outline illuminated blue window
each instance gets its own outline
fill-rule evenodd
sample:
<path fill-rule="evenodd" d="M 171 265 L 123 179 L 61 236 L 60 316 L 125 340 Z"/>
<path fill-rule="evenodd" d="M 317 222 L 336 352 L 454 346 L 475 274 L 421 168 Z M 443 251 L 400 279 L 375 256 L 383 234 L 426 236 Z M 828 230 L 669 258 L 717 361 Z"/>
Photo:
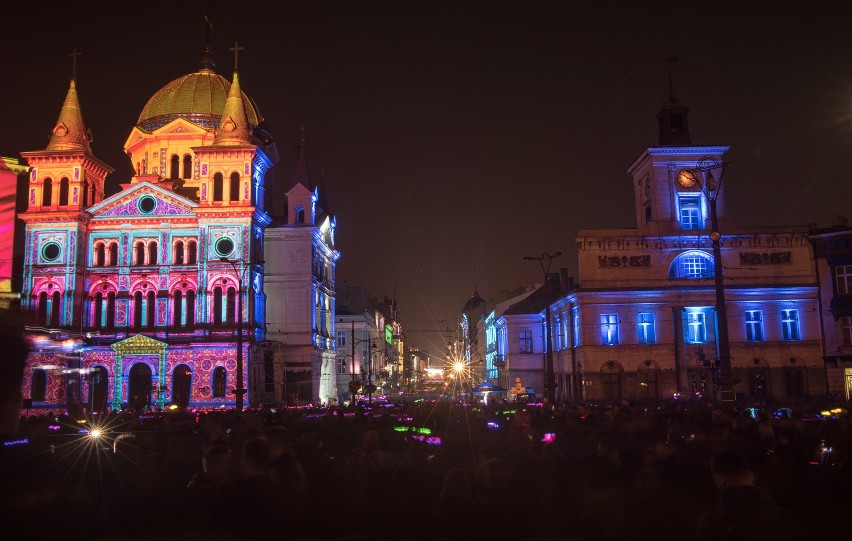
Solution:
<path fill-rule="evenodd" d="M 338 347 L 345 346 L 346 344 L 346 331 L 344 330 L 338 330 L 337 333 L 337 345 Z"/>
<path fill-rule="evenodd" d="M 685 341 L 688 343 L 704 343 L 707 341 L 706 322 L 705 313 L 700 311 L 686 312 L 685 329 Z"/>
<path fill-rule="evenodd" d="M 782 309 L 781 314 L 782 330 L 783 340 L 788 341 L 796 341 L 800 340 L 799 316 L 797 309 Z"/>
<path fill-rule="evenodd" d="M 672 263 L 669 270 L 669 279 L 701 279 L 712 278 L 714 274 L 714 269 L 713 258 L 705 252 L 696 250 L 680 254 Z"/>
<path fill-rule="evenodd" d="M 601 343 L 604 345 L 618 345 L 618 318 L 617 314 L 600 314 L 601 336 Z"/>
<path fill-rule="evenodd" d="M 681 194 L 679 198 L 680 210 L 680 222 L 682 230 L 696 230 L 701 229 L 701 215 L 699 202 L 699 198 L 697 194 Z"/>
<path fill-rule="evenodd" d="M 655 335 L 655 328 L 654 313 L 639 313 L 637 316 L 637 328 L 638 342 L 641 344 L 653 344 L 656 342 Z"/>
<path fill-rule="evenodd" d="M 764 341 L 763 327 L 762 310 L 745 310 L 746 336 L 747 341 L 752 342 L 759 342 Z"/>
<path fill-rule="evenodd" d="M 560 316 L 556 315 L 558 316 L 554 316 L 553 325 L 551 332 L 552 334 L 551 339 L 554 350 L 562 350 L 562 340 L 561 331 Z"/>
<path fill-rule="evenodd" d="M 573 316 L 573 343 L 574 347 L 579 347 L 581 344 L 581 333 L 580 314 L 579 307 L 572 308 Z"/>

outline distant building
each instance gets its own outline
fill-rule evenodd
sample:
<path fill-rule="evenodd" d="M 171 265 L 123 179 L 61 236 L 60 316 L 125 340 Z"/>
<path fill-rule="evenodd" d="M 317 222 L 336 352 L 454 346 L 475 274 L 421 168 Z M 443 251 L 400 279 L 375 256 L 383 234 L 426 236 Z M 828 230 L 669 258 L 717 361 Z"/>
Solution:
<path fill-rule="evenodd" d="M 17 307 L 20 295 L 15 286 L 15 264 L 18 253 L 23 251 L 20 245 L 16 246 L 17 239 L 16 224 L 16 208 L 18 180 L 22 175 L 26 176 L 29 172 L 29 167 L 23 164 L 16 158 L 3 157 L 0 161 L 0 310 L 9 310 L 13 305 Z"/>
<path fill-rule="evenodd" d="M 313 184 L 308 170 L 303 132 L 299 140 L 297 162 L 290 187 L 287 193 L 287 215 L 275 221 L 265 230 L 264 245 L 266 268 L 264 288 L 273 301 L 267 305 L 267 342 L 260 347 L 266 357 L 272 356 L 277 381 L 282 381 L 281 388 L 285 396 L 275 396 L 277 402 L 335 404 L 339 398 L 335 344 L 335 281 L 336 263 L 340 256 L 335 247 L 336 218 L 330 211 L 322 186 Z"/>
<path fill-rule="evenodd" d="M 852 400 L 852 230 L 848 226 L 845 218 L 838 217 L 832 226 L 813 229 L 809 238 L 813 244 L 820 292 L 819 312 L 822 321 L 823 355 L 825 361 L 826 381 L 829 395 Z"/>

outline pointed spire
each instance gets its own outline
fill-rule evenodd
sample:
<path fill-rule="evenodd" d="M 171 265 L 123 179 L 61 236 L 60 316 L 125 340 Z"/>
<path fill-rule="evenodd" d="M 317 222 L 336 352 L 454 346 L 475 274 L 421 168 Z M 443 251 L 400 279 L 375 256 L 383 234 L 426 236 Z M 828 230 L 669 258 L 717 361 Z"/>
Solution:
<path fill-rule="evenodd" d="M 71 150 L 91 152 L 90 142 L 91 136 L 84 123 L 77 93 L 75 81 L 72 77 L 69 88 L 58 119 L 51 133 L 46 150 L 57 151 Z"/>
<path fill-rule="evenodd" d="M 300 135 L 298 145 L 297 163 L 293 174 L 292 185 L 302 184 L 309 189 L 313 188 L 308 171 L 305 152 L 305 142 L 306 138 L 305 133 L 305 128 L 303 125 L 300 130 Z"/>
<path fill-rule="evenodd" d="M 251 144 L 251 130 L 249 126 L 239 82 L 238 74 L 235 70 L 229 93 L 222 112 L 220 123 L 215 136 L 214 145 L 221 146 L 235 146 Z"/>

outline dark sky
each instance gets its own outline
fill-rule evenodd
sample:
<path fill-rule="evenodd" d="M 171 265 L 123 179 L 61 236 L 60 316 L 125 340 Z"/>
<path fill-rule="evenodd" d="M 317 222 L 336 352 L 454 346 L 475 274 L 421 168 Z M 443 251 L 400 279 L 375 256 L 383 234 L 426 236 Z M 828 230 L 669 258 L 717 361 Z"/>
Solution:
<path fill-rule="evenodd" d="M 67 89 L 72 46 L 79 48 L 78 88 L 86 122 L 94 133 L 93 152 L 118 170 L 110 177 L 111 195 L 132 174 L 122 147 L 147 99 L 167 82 L 195 70 L 205 37 L 201 17 L 208 9 L 214 25 L 211 41 L 222 74 L 230 77 L 234 62 L 227 48 L 239 40 L 241 84 L 263 112 L 281 154 L 272 193 L 292 175 L 299 127 L 306 126 L 309 165 L 316 180 L 322 168 L 331 207 L 337 217 L 338 281 L 367 286 L 373 296 L 396 295 L 410 344 L 437 351 L 443 329 L 455 327 L 460 309 L 476 287 L 484 298 L 542 279 L 538 265 L 522 258 L 559 250 L 564 254 L 553 263 L 577 274 L 574 241 L 578 229 L 635 227 L 630 180 L 625 171 L 643 149 L 656 144 L 656 114 L 668 94 L 666 57 L 679 56 L 672 69 L 675 95 L 689 107 L 693 144 L 731 144 L 725 188 L 728 216 L 743 226 L 826 223 L 836 214 L 852 217 L 852 34 L 847 27 L 852 11 L 845 2 L 817 3 L 813 13 L 781 8 L 779 2 L 448 2 L 196 1 L 172 2 L 65 2 L 58 7 L 4 7 L 1 148 L 3 155 L 44 148 Z"/>

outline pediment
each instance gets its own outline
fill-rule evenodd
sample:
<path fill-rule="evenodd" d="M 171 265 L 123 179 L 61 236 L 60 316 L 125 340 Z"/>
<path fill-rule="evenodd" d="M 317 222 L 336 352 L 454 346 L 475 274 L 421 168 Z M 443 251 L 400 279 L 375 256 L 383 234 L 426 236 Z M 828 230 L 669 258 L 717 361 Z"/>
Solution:
<path fill-rule="evenodd" d="M 203 135 L 208 133 L 208 130 L 183 118 L 176 118 L 176 119 L 157 129 L 152 132 L 154 136 L 158 136 L 176 134 L 192 134 Z"/>
<path fill-rule="evenodd" d="M 149 354 L 160 355 L 168 347 L 167 343 L 163 342 L 141 334 L 137 334 L 126 339 L 112 344 L 109 347 L 120 355 L 133 354 Z"/>
<path fill-rule="evenodd" d="M 194 215 L 198 204 L 167 189 L 149 182 L 145 181 L 133 185 L 129 188 L 110 197 L 88 210 L 94 218 L 111 218 L 118 217 L 139 218 Z"/>

